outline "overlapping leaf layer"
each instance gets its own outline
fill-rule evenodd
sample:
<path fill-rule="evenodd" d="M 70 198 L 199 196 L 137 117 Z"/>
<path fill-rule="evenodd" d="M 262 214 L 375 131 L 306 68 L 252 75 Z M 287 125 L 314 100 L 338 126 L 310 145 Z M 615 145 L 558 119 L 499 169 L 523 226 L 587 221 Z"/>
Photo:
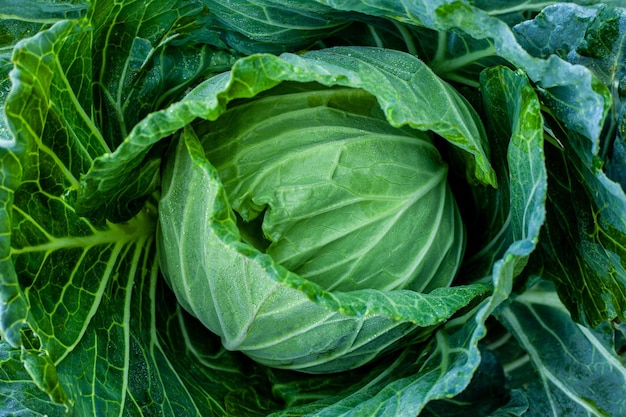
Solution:
<path fill-rule="evenodd" d="M 332 416 L 459 415 L 559 416 L 564 415 L 626 415 L 624 358 L 626 305 L 626 155 L 623 100 L 625 11 L 623 2 L 455 1 L 298 1 L 266 0 L 208 1 L 0 1 L 0 415 Z M 305 281 L 276 278 L 277 283 L 341 317 L 359 317 L 374 313 L 439 327 L 429 336 L 357 369 L 332 375 L 310 375 L 267 367 L 223 347 L 221 341 L 185 312 L 164 281 L 155 245 L 163 160 L 175 136 L 198 152 L 191 125 L 197 119 L 216 120 L 232 105 L 268 92 L 285 81 L 367 90 L 393 128 L 430 132 L 449 167 L 449 183 L 459 205 L 467 232 L 467 250 L 453 287 L 428 294 L 429 314 L 420 316 L 412 304 L 421 300 L 408 292 L 391 301 L 366 291 L 360 297 L 324 290 Z M 211 169 L 199 162 L 199 173 L 209 175 Z"/>

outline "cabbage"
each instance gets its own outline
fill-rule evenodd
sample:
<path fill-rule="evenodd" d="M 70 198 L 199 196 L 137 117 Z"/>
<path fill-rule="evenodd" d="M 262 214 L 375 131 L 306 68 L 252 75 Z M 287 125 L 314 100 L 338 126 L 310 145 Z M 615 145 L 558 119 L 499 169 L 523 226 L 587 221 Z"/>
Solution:
<path fill-rule="evenodd" d="M 89 0 L 0 1 L 0 415 L 39 416 L 205 416 L 209 417 L 380 416 L 624 416 L 626 409 L 626 184 L 625 68 L 626 10 L 619 2 L 570 2 L 423 0 L 152 0 L 148 2 Z"/>
<path fill-rule="evenodd" d="M 279 285 L 283 279 L 321 287 L 321 291 L 350 295 L 369 288 L 391 298 L 395 289 L 425 293 L 450 285 L 460 265 L 465 243 L 463 224 L 447 180 L 447 167 L 428 133 L 389 125 L 373 95 L 356 88 L 321 88 L 309 85 L 269 90 L 263 97 L 237 103 L 216 120 L 197 123 L 188 129 L 165 166 L 159 212 L 158 245 L 162 270 L 182 306 L 221 338 L 226 349 L 240 350 L 265 365 L 317 372 L 341 371 L 363 364 L 389 348 L 406 335 L 416 336 L 416 325 L 374 314 L 350 318 L 315 303 L 297 290 Z M 201 161 L 207 172 L 201 172 L 190 162 L 184 142 L 198 138 L 207 160 Z M 421 338 L 428 332 L 417 332 Z"/>

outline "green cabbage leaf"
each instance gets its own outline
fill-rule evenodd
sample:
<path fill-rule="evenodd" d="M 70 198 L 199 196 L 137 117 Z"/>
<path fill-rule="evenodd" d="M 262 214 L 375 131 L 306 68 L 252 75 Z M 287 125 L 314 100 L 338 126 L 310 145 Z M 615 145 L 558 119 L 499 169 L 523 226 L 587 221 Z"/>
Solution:
<path fill-rule="evenodd" d="M 202 0 L 104 1 L 0 1 L 0 415 L 57 416 L 503 416 L 625 416 L 626 276 L 626 167 L 623 46 L 626 16 L 623 2 L 467 1 Z M 463 222 L 466 245 L 451 284 L 419 292 L 409 289 L 330 289 L 276 262 L 257 228 L 245 237 L 243 214 L 233 212 L 217 156 L 209 154 L 212 128 L 240 109 L 292 89 L 313 87 L 321 91 L 351 91 L 393 129 L 435 145 L 447 167 L 447 181 Z M 292 319 L 299 305 L 332 320 L 319 327 L 336 360 L 345 370 L 319 368 L 315 374 L 276 367 L 271 354 L 260 358 L 234 350 L 245 333 L 228 335 L 208 330 L 167 274 L 181 266 L 163 261 L 162 251 L 174 251 L 203 272 L 217 264 L 203 264 L 207 242 L 226 268 L 243 261 L 258 272 L 251 281 L 216 282 L 219 301 L 233 300 L 220 292 L 239 291 L 245 305 L 222 305 L 232 315 L 217 317 L 245 327 L 245 317 L 274 318 L 258 330 Z M 194 240 L 178 246 L 174 234 L 158 243 L 166 210 L 184 211 L 184 216 L 169 215 L 175 230 Z M 362 340 L 345 344 L 341 338 L 363 323 L 374 323 Z M 285 296 L 272 305 L 254 299 L 270 286 Z M 262 167 L 272 153 L 262 146 Z"/>

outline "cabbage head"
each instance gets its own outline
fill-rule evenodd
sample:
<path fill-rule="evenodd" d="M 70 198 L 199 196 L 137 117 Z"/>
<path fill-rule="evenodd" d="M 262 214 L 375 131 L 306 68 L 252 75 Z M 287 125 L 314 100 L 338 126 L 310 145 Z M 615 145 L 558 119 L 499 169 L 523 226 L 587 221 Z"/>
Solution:
<path fill-rule="evenodd" d="M 461 216 L 447 180 L 448 170 L 430 132 L 390 125 L 375 96 L 362 89 L 342 86 L 326 87 L 316 83 L 286 82 L 248 99 L 236 100 L 215 120 L 200 120 L 186 126 L 172 144 L 162 173 L 162 193 L 159 205 L 159 256 L 163 273 L 182 306 L 218 336 L 228 350 L 238 350 L 264 365 L 315 373 L 341 371 L 360 366 L 407 341 L 415 342 L 424 338 L 459 307 L 440 308 L 453 297 L 439 292 L 451 286 L 463 257 L 466 238 Z"/>

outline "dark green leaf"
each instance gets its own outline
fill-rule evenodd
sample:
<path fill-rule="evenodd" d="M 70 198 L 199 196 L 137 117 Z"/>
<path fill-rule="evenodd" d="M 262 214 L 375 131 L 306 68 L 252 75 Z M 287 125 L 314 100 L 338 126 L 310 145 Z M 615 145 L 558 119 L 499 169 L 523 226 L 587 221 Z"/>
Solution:
<path fill-rule="evenodd" d="M 199 0 L 169 2 L 153 1 L 143 4 L 132 2 L 123 2 L 117 5 L 106 1 L 94 1 L 89 18 L 91 30 L 89 37 L 92 49 L 79 55 L 81 59 L 93 62 L 94 101 L 94 118 L 102 132 L 103 139 L 113 151 L 126 137 L 135 124 L 151 112 L 163 107 L 177 99 L 200 77 L 204 77 L 212 72 L 226 70 L 232 63 L 230 54 L 215 48 L 223 46 L 214 32 L 206 24 L 208 11 Z M 73 63 L 69 60 L 61 60 L 67 67 Z"/>
<path fill-rule="evenodd" d="M 0 341 L 0 405 L 4 414 L 13 413 L 8 415 L 42 417 L 47 416 L 51 417 L 55 416 L 64 416 L 67 410 L 64 405 L 56 404 L 50 400 L 50 397 L 39 388 L 28 373 L 22 361 L 22 355 L 20 350 L 12 348 L 5 341 Z"/>
<path fill-rule="evenodd" d="M 502 185 L 496 190 L 476 187 L 473 191 L 476 203 L 474 228 L 470 232 L 470 236 L 487 243 L 469 259 L 466 272 L 480 276 L 486 273 L 495 260 L 501 257 L 513 242 L 520 239 L 522 231 L 531 235 L 538 233 L 545 219 L 545 202 L 547 191 L 547 177 L 543 152 L 543 126 L 539 101 L 526 76 L 520 72 L 515 73 L 503 67 L 493 67 L 483 73 L 481 77 L 484 104 L 487 117 L 495 170 Z M 536 235 L 534 243 L 539 239 Z"/>
<path fill-rule="evenodd" d="M 215 21 L 214 25 L 220 31 L 222 39 L 232 48 L 247 55 L 260 52 L 277 53 L 295 51 L 313 46 L 314 43 L 330 36 L 351 23 L 351 19 L 343 13 L 310 1 L 285 0 L 281 1 L 271 0 L 237 0 L 226 2 L 211 0 L 202 0 L 211 10 L 212 17 Z"/>
<path fill-rule="evenodd" d="M 624 318 L 626 285 L 624 261 L 626 254 L 626 195 L 621 184 L 608 177 L 607 173 L 619 181 L 626 162 L 620 158 L 623 139 L 620 126 L 623 118 L 622 80 L 624 76 L 622 43 L 626 33 L 623 10 L 602 5 L 590 9 L 566 3 L 547 8 L 533 20 L 517 25 L 515 30 L 522 44 L 533 54 L 539 56 L 558 54 L 574 64 L 584 65 L 598 77 L 595 88 L 598 92 L 605 91 L 607 105 L 613 105 L 605 118 L 580 116 L 590 110 L 587 103 L 546 92 L 543 98 L 549 109 L 548 127 L 556 147 L 549 149 L 548 159 L 551 160 L 548 227 L 542 240 L 544 273 L 557 283 L 557 289 L 577 320 L 594 325 L 616 317 Z M 598 121 L 602 122 L 603 131 L 597 130 Z M 595 113 L 600 114 L 601 106 L 597 106 Z M 612 101 L 608 100 L 608 91 L 612 93 Z M 605 164 L 610 168 L 605 172 Z"/>
<path fill-rule="evenodd" d="M 0 20 L 15 20 L 41 23 L 53 23 L 62 19 L 74 19 L 84 15 L 87 8 L 87 2 L 80 0 L 59 1 L 43 0 L 36 0 L 25 2 L 18 0 L 3 0 L 0 12 Z"/>
<path fill-rule="evenodd" d="M 92 29 L 88 18 L 73 21 L 64 20 L 15 45 L 11 36 L 6 43 L 14 48 L 11 92 L 1 96 L 9 131 L 3 131 L 0 153 L 0 182 L 2 186 L 2 207 L 0 211 L 0 324 L 2 351 L 1 373 L 7 384 L 2 386 L 0 410 L 13 415 L 65 415 L 65 407 L 77 415 L 102 415 L 137 414 L 177 415 L 195 409 L 198 415 L 224 415 L 225 397 L 253 379 L 257 370 L 247 371 L 220 348 L 210 357 L 203 358 L 194 351 L 183 331 L 187 324 L 178 314 L 175 303 L 156 302 L 173 296 L 162 292 L 153 246 L 155 217 L 149 206 L 126 223 L 96 225 L 76 213 L 72 204 L 78 178 L 91 164 L 93 157 L 105 153 L 108 147 L 95 120 L 92 86 Z M 4 60 L 1 75 L 4 88 L 9 64 Z M 190 368 L 187 354 L 203 365 Z M 20 36 L 34 26 L 25 25 L 16 34 Z M 269 408 L 270 401 L 264 399 L 258 403 Z M 272 397 L 266 393 L 259 398 Z"/>
<path fill-rule="evenodd" d="M 500 57 L 528 74 L 529 78 L 547 92 L 554 102 L 580 104 L 573 110 L 563 106 L 557 109 L 566 124 L 577 131 L 592 138 L 598 137 L 603 125 L 604 119 L 610 103 L 606 89 L 587 68 L 572 65 L 554 56 L 544 60 L 533 57 L 519 44 L 509 26 L 504 22 L 473 6 L 461 1 L 424 1 L 384 3 L 355 1 L 351 2 L 342 2 L 331 0 L 317 0 L 321 3 L 330 5 L 340 10 L 353 11 L 396 20 L 437 30 L 456 33 L 478 40 L 487 40 L 487 57 L 492 56 L 491 49 Z M 485 54 L 478 53 L 477 58 L 484 58 Z M 472 56 L 463 58 L 466 62 Z"/>
<path fill-rule="evenodd" d="M 575 416 L 615 416 L 624 414 L 626 407 L 626 370 L 616 354 L 611 326 L 607 323 L 594 330 L 574 323 L 554 292 L 550 290 L 550 285 L 544 282 L 527 291 L 498 313 L 499 317 L 526 351 L 536 372 L 530 380 L 524 381 L 530 405 L 528 416 L 562 415 Z"/>
<path fill-rule="evenodd" d="M 617 316 L 623 317 L 626 306 L 626 272 L 623 265 L 623 260 L 626 255 L 624 234 L 610 225 L 604 220 L 605 208 L 620 209 L 607 199 L 602 209 L 598 208 L 591 197 L 600 195 L 597 191 L 590 195 L 590 190 L 594 190 L 594 185 L 589 185 L 583 175 L 590 169 L 582 161 L 575 159 L 571 160 L 560 150 L 549 146 L 546 150 L 546 156 L 549 161 L 549 178 L 550 190 L 547 204 L 548 214 L 546 226 L 540 240 L 541 249 L 536 260 L 542 265 L 538 269 L 543 276 L 554 281 L 561 297 L 576 319 L 595 326 Z"/>
<path fill-rule="evenodd" d="M 434 401 L 428 404 L 421 416 L 426 417 L 444 417 L 521 416 L 528 408 L 528 404 L 521 392 L 510 393 L 506 385 L 506 379 L 502 366 L 493 353 L 481 349 L 481 362 L 473 377 L 471 382 L 467 388 L 454 398 Z"/>

